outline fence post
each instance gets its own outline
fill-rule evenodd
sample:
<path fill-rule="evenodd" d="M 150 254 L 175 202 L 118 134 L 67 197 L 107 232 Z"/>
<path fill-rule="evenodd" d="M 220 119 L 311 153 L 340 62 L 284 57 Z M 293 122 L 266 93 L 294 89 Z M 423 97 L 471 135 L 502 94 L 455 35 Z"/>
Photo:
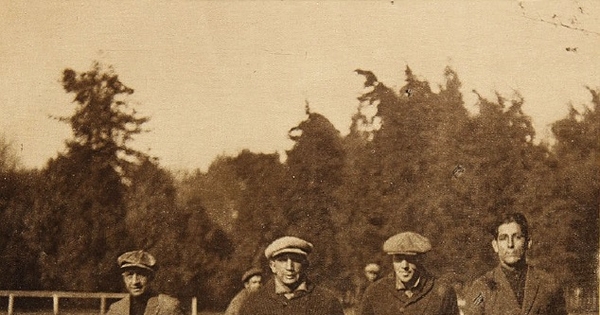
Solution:
<path fill-rule="evenodd" d="M 101 315 L 105 314 L 106 306 L 106 298 L 103 294 L 100 298 L 100 315 Z"/>
<path fill-rule="evenodd" d="M 58 315 L 59 313 L 59 296 L 57 294 L 53 294 L 53 313 L 54 315 Z"/>
<path fill-rule="evenodd" d="M 198 298 L 194 297 L 192 299 L 192 309 L 191 307 L 192 314 L 190 315 L 197 315 L 197 299 Z"/>
<path fill-rule="evenodd" d="M 9 294 L 8 307 L 8 315 L 13 315 L 14 307 L 14 294 Z"/>

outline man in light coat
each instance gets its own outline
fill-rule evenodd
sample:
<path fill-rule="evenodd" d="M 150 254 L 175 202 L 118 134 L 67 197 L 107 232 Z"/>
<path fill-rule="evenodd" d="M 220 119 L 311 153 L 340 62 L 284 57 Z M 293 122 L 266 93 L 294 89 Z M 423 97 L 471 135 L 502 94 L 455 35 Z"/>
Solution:
<path fill-rule="evenodd" d="M 231 300 L 229 305 L 225 312 L 225 315 L 239 315 L 241 307 L 251 293 L 256 292 L 260 288 L 262 280 L 262 270 L 259 268 L 251 268 L 243 274 L 242 279 L 241 278 L 244 288 Z"/>
<path fill-rule="evenodd" d="M 107 315 L 183 315 L 179 301 L 175 298 L 162 294 L 158 294 L 150 290 L 149 286 L 154 277 L 156 266 L 156 259 L 150 254 L 142 250 L 138 250 L 125 253 L 118 257 L 117 261 L 120 268 L 124 284 L 129 294 L 128 296 L 112 304 L 108 310 Z"/>
<path fill-rule="evenodd" d="M 464 311 L 465 315 L 510 315 L 514 314 L 567 315 L 563 291 L 558 281 L 548 273 L 527 264 L 526 259 L 526 254 L 531 245 L 528 222 L 522 213 L 508 213 L 499 218 L 491 231 L 493 236 L 492 245 L 494 251 L 497 255 L 499 262 L 498 266 L 473 282 L 466 290 L 465 299 L 466 303 Z"/>

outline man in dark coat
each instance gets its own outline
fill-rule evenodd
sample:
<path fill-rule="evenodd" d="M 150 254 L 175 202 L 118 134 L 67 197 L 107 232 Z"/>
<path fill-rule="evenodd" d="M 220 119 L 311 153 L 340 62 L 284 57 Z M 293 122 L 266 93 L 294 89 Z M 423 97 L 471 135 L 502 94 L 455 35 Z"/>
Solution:
<path fill-rule="evenodd" d="M 422 264 L 422 256 L 432 248 L 428 239 L 416 233 L 410 232 L 404 232 L 391 237 L 384 244 L 383 248 L 386 253 L 393 256 L 393 264 L 394 272 L 371 285 L 366 291 L 359 309 L 359 315 L 389 315 L 404 314 L 459 315 L 456 294 L 451 286 L 439 281 L 425 270 Z"/>
<path fill-rule="evenodd" d="M 109 309 L 106 315 L 183 315 L 179 301 L 175 298 L 162 294 L 158 294 L 150 290 L 149 286 L 154 277 L 156 265 L 156 259 L 150 254 L 142 250 L 127 252 L 118 257 L 117 261 L 122 273 L 122 277 L 126 288 L 129 293 L 128 296 L 112 304 Z"/>
<path fill-rule="evenodd" d="M 249 296 L 240 311 L 240 315 L 344 315 L 342 307 L 337 298 L 329 291 L 310 282 L 307 276 L 307 269 L 309 265 L 308 256 L 314 247 L 311 243 L 296 237 L 286 236 L 276 240 L 265 249 L 265 255 L 269 261 L 269 265 L 274 277 L 257 291 Z"/>
<path fill-rule="evenodd" d="M 354 297 L 353 303 L 357 308 L 361 300 L 367 288 L 372 284 L 381 278 L 381 268 L 379 264 L 375 263 L 370 263 L 365 266 L 364 271 L 365 276 L 356 288 L 356 291 Z"/>
<path fill-rule="evenodd" d="M 527 220 L 522 213 L 509 213 L 502 216 L 496 223 L 491 231 L 493 236 L 492 246 L 499 259 L 499 265 L 494 269 L 473 282 L 467 289 L 465 297 L 466 303 L 464 311 L 465 315 L 492 315 L 527 314 L 566 315 L 566 305 L 562 289 L 557 281 L 550 274 L 526 264 L 526 254 L 531 245 Z"/>

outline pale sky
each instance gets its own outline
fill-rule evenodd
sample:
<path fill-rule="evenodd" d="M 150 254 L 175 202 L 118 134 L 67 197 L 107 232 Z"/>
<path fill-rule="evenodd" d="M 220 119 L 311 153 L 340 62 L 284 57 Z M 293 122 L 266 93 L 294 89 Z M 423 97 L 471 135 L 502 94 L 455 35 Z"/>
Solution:
<path fill-rule="evenodd" d="M 64 68 L 87 72 L 94 60 L 113 66 L 123 82 L 136 91 L 130 98 L 139 112 L 150 117 L 149 133 L 137 136 L 132 146 L 159 158 L 161 165 L 173 169 L 204 169 L 219 154 L 234 155 L 242 149 L 269 153 L 292 148 L 286 132 L 304 119 L 305 99 L 313 109 L 329 118 L 342 134 L 347 134 L 351 115 L 356 109 L 363 79 L 352 71 L 358 68 L 373 71 L 384 84 L 399 88 L 403 83 L 405 66 L 410 66 L 416 75 L 436 86 L 442 83 L 444 67 L 451 66 L 462 81 L 465 101 L 469 110 L 476 110 L 473 89 L 492 99 L 496 90 L 508 97 L 518 90 L 525 99 L 524 112 L 532 117 L 539 139 L 550 138 L 549 124 L 565 116 L 570 101 L 577 106 L 590 103 L 591 96 L 584 86 L 600 87 L 600 1 L 440 1 L 172 1 L 166 2 L 16 1 L 0 0 L 0 131 L 18 147 L 20 160 L 25 167 L 43 167 L 46 161 L 64 149 L 64 141 L 71 137 L 69 127 L 47 117 L 69 115 L 74 110 L 73 95 L 65 94 L 59 82 Z M 551 24 L 566 24 L 569 28 Z"/>

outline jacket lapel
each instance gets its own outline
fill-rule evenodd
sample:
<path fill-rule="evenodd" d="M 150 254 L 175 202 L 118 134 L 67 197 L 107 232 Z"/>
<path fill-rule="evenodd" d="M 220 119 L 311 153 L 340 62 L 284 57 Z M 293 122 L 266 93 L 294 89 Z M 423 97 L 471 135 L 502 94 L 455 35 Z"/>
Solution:
<path fill-rule="evenodd" d="M 433 279 L 425 271 L 419 276 L 421 277 L 419 285 L 415 288 L 413 297 L 408 297 L 403 290 L 397 290 L 396 288 L 395 277 L 393 273 L 387 278 L 383 281 L 388 281 L 389 284 L 387 286 L 390 290 L 394 297 L 395 297 L 399 300 L 406 305 L 413 303 L 420 299 L 424 296 L 432 289 L 433 285 Z"/>
<path fill-rule="evenodd" d="M 118 306 L 119 306 L 118 310 L 118 314 L 129 314 L 130 306 L 130 297 L 129 295 L 122 299 L 122 303 L 119 303 Z"/>
<path fill-rule="evenodd" d="M 159 305 L 158 300 L 159 300 L 158 296 L 156 296 L 151 298 L 150 298 L 147 303 L 145 310 L 144 315 L 157 315 L 159 310 Z"/>
<path fill-rule="evenodd" d="M 396 287 L 395 280 L 395 276 L 393 272 L 387 276 L 379 281 L 385 282 L 385 286 L 394 297 L 399 300 L 403 303 L 405 304 L 407 303 L 409 299 L 401 290 L 397 290 Z"/>
<path fill-rule="evenodd" d="M 540 282 L 535 272 L 533 267 L 528 267 L 525 284 L 525 290 L 523 304 L 523 310 L 525 314 L 528 314 L 532 308 L 537 294 L 539 289 Z"/>
<path fill-rule="evenodd" d="M 502 303 L 510 309 L 520 309 L 515 294 L 512 289 L 504 272 L 503 271 L 501 266 L 497 266 L 494 271 L 494 278 L 499 287 L 497 288 L 500 292 L 500 297 L 507 299 L 507 301 L 497 301 Z"/>

